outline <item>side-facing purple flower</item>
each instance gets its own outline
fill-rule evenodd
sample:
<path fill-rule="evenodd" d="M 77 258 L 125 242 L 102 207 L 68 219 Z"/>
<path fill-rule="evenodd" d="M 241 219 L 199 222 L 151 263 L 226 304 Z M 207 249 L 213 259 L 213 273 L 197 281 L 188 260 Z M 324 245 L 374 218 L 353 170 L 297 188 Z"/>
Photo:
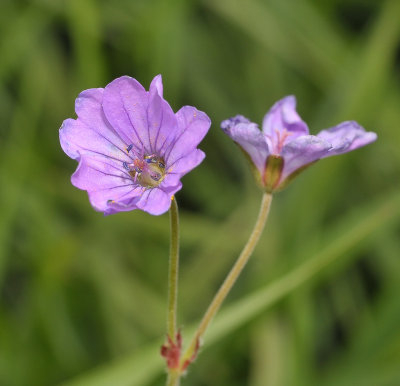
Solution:
<path fill-rule="evenodd" d="M 322 131 L 316 136 L 310 135 L 307 124 L 301 119 L 296 110 L 296 100 L 294 96 L 288 96 L 275 103 L 264 118 L 261 132 L 256 124 L 251 122 L 245 117 L 238 115 L 222 122 L 221 127 L 225 133 L 231 137 L 241 148 L 250 160 L 257 180 L 267 192 L 277 191 L 283 189 L 298 173 L 317 160 L 334 155 L 345 153 L 375 141 L 378 136 L 373 132 L 367 132 L 356 121 L 347 121 L 328 129 Z"/>
<path fill-rule="evenodd" d="M 124 76 L 114 80 L 104 88 L 89 89 L 82 92 L 76 100 L 75 107 L 77 119 L 66 119 L 60 129 L 60 141 L 62 148 L 67 155 L 80 163 L 71 178 L 72 185 L 88 192 L 90 202 L 95 209 L 106 214 L 139 209 L 154 215 L 160 215 L 169 209 L 172 197 L 182 186 L 180 181 L 181 177 L 200 164 L 206 155 L 197 147 L 209 129 L 211 122 L 206 114 L 190 106 L 184 106 L 175 114 L 168 103 L 163 98 L 163 88 L 161 74 L 153 79 L 148 92 L 136 79 Z"/>

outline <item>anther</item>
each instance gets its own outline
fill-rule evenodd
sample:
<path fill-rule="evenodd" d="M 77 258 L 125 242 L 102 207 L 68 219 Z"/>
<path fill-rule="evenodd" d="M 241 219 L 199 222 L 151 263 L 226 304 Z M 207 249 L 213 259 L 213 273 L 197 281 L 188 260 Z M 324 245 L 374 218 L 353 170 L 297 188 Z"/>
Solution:
<path fill-rule="evenodd" d="M 123 163 L 123 167 L 128 171 L 132 171 L 131 170 L 127 162 L 124 161 Z"/>
<path fill-rule="evenodd" d="M 132 150 L 133 146 L 133 144 L 130 144 L 126 149 L 127 153 L 128 153 Z"/>
<path fill-rule="evenodd" d="M 147 163 L 156 163 L 157 161 L 156 155 L 152 154 L 153 155 L 145 156 L 144 159 L 145 159 Z"/>

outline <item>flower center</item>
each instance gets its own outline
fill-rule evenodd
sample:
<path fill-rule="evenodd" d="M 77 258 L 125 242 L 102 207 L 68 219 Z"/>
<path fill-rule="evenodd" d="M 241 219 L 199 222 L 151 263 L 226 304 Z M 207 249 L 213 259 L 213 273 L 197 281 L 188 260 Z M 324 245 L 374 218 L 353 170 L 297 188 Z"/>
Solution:
<path fill-rule="evenodd" d="M 136 159 L 134 159 L 132 163 L 123 162 L 123 166 L 129 173 L 135 182 L 146 188 L 151 188 L 159 186 L 166 174 L 165 169 L 165 164 L 164 159 L 154 154 L 149 155 L 145 155 Z"/>
<path fill-rule="evenodd" d="M 280 155 L 280 154 L 285 143 L 287 138 L 294 133 L 289 132 L 287 129 L 283 128 L 282 130 L 274 129 L 275 135 L 276 136 L 271 135 L 267 135 L 267 137 L 271 140 L 273 149 L 272 150 L 273 155 Z"/>

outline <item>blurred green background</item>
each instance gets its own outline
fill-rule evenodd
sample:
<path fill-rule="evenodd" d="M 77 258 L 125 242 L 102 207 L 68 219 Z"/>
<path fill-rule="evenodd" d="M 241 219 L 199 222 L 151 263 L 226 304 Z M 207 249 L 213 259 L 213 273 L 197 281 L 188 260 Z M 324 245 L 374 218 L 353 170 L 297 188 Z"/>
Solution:
<path fill-rule="evenodd" d="M 63 153 L 58 142 L 58 129 L 64 119 L 74 116 L 74 100 L 82 89 L 104 86 L 119 75 L 131 75 L 147 87 L 153 76 L 162 72 L 166 97 L 175 111 L 187 103 L 207 112 L 214 123 L 201 147 L 208 155 L 202 165 L 183 179 L 184 187 L 177 195 L 181 213 L 181 256 L 179 320 L 186 341 L 248 236 L 256 217 L 261 195 L 239 150 L 219 129 L 220 120 L 241 113 L 258 123 L 272 103 L 289 93 L 298 96 L 298 111 L 314 133 L 350 118 L 378 133 L 378 142 L 349 154 L 324 160 L 311 167 L 286 190 L 275 197 L 267 228 L 253 257 L 207 335 L 200 356 L 184 380 L 183 385 L 240 386 L 379 386 L 400 385 L 400 39 L 400 0 L 122 0 L 113 2 L 102 0 L 0 0 L 0 386 L 163 386 L 165 376 L 158 350 L 164 341 L 169 230 L 168 215 L 156 217 L 137 211 L 105 217 L 91 208 L 86 193 L 71 186 L 70 177 L 77 164 Z"/>

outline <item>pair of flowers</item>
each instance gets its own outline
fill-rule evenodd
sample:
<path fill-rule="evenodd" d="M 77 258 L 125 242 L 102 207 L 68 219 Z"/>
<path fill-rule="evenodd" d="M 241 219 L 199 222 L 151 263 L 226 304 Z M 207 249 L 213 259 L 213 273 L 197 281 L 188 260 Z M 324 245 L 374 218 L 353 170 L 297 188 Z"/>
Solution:
<path fill-rule="evenodd" d="M 104 88 L 89 89 L 82 92 L 76 100 L 75 108 L 78 119 L 68 119 L 64 121 L 60 130 L 60 141 L 65 154 L 80 162 L 71 179 L 73 185 L 88 192 L 90 202 L 96 210 L 109 214 L 136 209 L 140 209 L 154 215 L 160 215 L 169 209 L 172 196 L 182 188 L 181 177 L 200 164 L 206 155 L 197 147 L 210 128 L 211 122 L 206 114 L 190 106 L 184 106 L 175 114 L 163 96 L 162 76 L 158 75 L 153 79 L 148 92 L 135 79 L 124 76 L 113 81 Z M 372 142 L 377 138 L 375 133 L 366 131 L 354 121 L 347 121 L 321 132 L 315 136 L 309 134 L 308 126 L 297 113 L 295 96 L 288 96 L 277 102 L 264 117 L 262 131 L 252 122 L 240 115 L 222 122 L 221 127 L 241 148 L 250 160 L 256 179 L 263 189 L 268 192 L 281 191 L 293 177 L 310 164 L 322 158 L 347 152 Z"/>

